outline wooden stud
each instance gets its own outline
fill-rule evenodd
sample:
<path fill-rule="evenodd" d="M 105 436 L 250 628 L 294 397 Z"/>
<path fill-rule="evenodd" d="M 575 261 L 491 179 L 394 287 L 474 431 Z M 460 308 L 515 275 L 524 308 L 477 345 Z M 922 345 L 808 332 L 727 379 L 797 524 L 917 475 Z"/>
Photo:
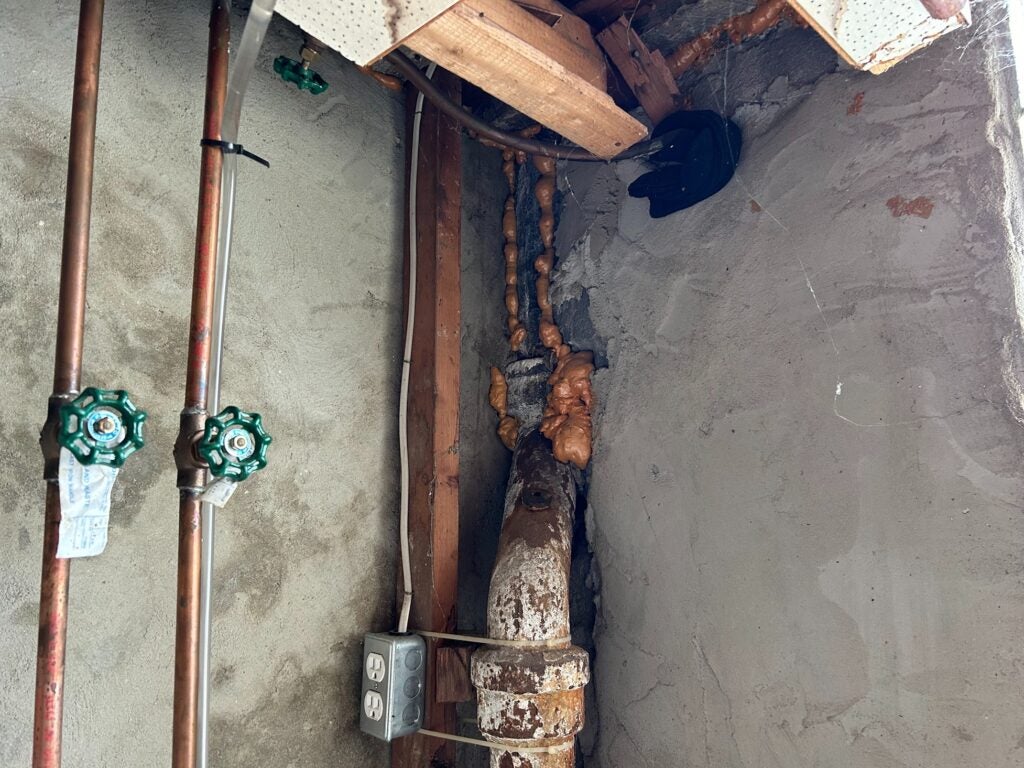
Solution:
<path fill-rule="evenodd" d="M 435 681 L 435 697 L 438 702 L 451 703 L 457 703 L 472 700 L 474 692 L 470 677 L 470 660 L 473 648 L 467 646 L 450 646 L 438 648 Z"/>
<path fill-rule="evenodd" d="M 485 90 L 509 105 L 599 156 L 609 158 L 623 151 L 646 136 L 646 127 L 617 107 L 604 89 L 604 70 L 594 71 L 592 62 L 583 51 L 511 0 L 463 0 L 405 40 L 408 47 Z"/>
<path fill-rule="evenodd" d="M 621 17 L 599 34 L 597 39 L 655 126 L 665 117 L 678 109 L 681 94 L 662 54 L 658 51 L 650 51 L 636 32 L 632 30 L 625 17 Z"/>
<path fill-rule="evenodd" d="M 421 124 L 417 200 L 417 276 L 414 288 L 417 297 L 409 393 L 410 543 L 414 594 L 410 628 L 453 632 L 456 628 L 459 502 L 458 418 L 459 412 L 461 316 L 460 271 L 461 243 L 461 126 L 425 102 Z M 453 743 L 414 735 L 395 741 L 392 747 L 392 767 L 401 768 L 454 764 Z M 423 727 L 451 733 L 457 725 L 454 704 L 438 703 L 428 691 Z M 434 80 L 450 99 L 461 103 L 461 84 L 458 78 L 438 68 Z M 428 641 L 427 680 L 436 668 L 437 641 Z M 407 105 L 410 128 L 416 95 L 411 90 Z"/>

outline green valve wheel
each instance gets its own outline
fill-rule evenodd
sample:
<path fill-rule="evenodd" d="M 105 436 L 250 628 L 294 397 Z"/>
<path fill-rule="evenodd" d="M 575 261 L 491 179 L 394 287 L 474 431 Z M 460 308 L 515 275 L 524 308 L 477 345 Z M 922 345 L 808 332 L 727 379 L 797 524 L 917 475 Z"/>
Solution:
<path fill-rule="evenodd" d="M 71 402 L 60 407 L 59 444 L 70 451 L 81 464 L 88 465 L 104 465 L 121 468 L 127 457 L 144 446 L 142 428 L 147 414 L 135 406 L 125 390 L 107 390 L 89 387 Z"/>
<path fill-rule="evenodd" d="M 273 65 L 275 71 L 284 81 L 292 83 L 300 90 L 307 89 L 312 95 L 317 95 L 325 91 L 328 87 L 328 83 L 314 70 L 309 67 L 307 62 L 300 62 L 282 55 L 276 58 Z"/>
<path fill-rule="evenodd" d="M 239 482 L 245 480 L 255 472 L 265 467 L 267 463 L 266 453 L 272 437 L 264 430 L 260 414 L 243 411 L 234 406 L 228 406 L 218 415 L 207 419 L 203 436 L 197 446 L 198 454 L 208 463 L 211 474 L 219 478 L 223 477 Z"/>

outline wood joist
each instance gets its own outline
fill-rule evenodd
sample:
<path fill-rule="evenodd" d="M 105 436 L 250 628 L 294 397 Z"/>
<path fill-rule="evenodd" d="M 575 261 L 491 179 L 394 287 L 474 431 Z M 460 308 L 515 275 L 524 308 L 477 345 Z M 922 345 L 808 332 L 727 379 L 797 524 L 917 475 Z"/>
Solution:
<path fill-rule="evenodd" d="M 461 127 L 427 102 L 423 107 L 418 158 L 407 158 L 418 165 L 416 233 L 417 269 L 415 284 L 405 288 L 417 292 L 408 409 L 410 492 L 409 526 L 413 592 L 410 628 L 452 632 L 456 627 L 459 490 L 458 430 L 460 378 L 461 306 L 460 279 L 461 237 Z M 392 743 L 392 767 L 401 768 L 454 765 L 454 744 L 415 734 Z M 442 732 L 453 732 L 457 724 L 454 704 L 437 699 L 437 685 L 427 684 L 423 727 Z M 434 80 L 455 103 L 461 102 L 459 78 L 439 69 Z M 427 674 L 431 680 L 437 672 L 437 640 L 428 641 Z M 409 138 L 417 94 L 410 89 L 407 103 Z"/>
<path fill-rule="evenodd" d="M 644 125 L 619 108 L 605 90 L 605 63 L 582 28 L 553 2 L 531 2 L 533 12 L 509 0 L 463 0 L 406 39 L 405 45 L 486 91 L 526 115 L 601 157 L 611 158 L 647 136 Z M 552 27 L 538 16 L 561 14 Z"/>

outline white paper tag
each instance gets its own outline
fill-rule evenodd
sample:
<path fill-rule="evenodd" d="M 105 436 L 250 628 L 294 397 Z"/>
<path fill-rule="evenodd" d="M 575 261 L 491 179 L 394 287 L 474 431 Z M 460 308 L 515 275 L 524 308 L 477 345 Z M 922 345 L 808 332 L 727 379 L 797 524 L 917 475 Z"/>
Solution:
<path fill-rule="evenodd" d="M 223 508 L 226 504 L 237 487 L 237 482 L 228 478 L 221 477 L 215 480 L 206 486 L 201 495 L 201 500 L 219 508 Z"/>
<path fill-rule="evenodd" d="M 70 451 L 61 447 L 58 478 L 61 506 L 61 518 L 56 558 L 71 558 L 95 556 L 103 552 L 107 542 L 111 490 L 119 470 L 109 466 L 80 464 Z"/>

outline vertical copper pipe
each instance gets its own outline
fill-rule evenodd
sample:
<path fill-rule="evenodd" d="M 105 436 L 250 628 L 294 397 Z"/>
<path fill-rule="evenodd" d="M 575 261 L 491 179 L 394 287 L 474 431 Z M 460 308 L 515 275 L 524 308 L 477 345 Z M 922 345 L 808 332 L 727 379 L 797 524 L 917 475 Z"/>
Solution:
<path fill-rule="evenodd" d="M 94 160 L 97 102 L 104 0 L 81 0 L 71 124 L 53 389 L 48 425 L 52 425 L 56 402 L 78 391 L 80 387 L 84 327 L 86 283 Z M 53 442 L 48 443 L 44 434 L 43 443 L 47 485 L 44 527 L 33 741 L 33 768 L 58 768 L 61 761 L 62 716 L 69 571 L 69 561 L 56 558 L 61 511 Z"/>
<path fill-rule="evenodd" d="M 177 456 L 179 468 L 178 486 L 180 490 L 175 658 L 172 739 L 172 768 L 194 768 L 196 761 L 196 743 L 201 557 L 201 503 L 198 496 L 205 474 L 191 456 L 191 436 L 202 427 L 205 414 L 210 356 L 210 328 L 213 310 L 213 292 L 220 208 L 221 150 L 203 146 L 202 153 L 185 398 Z M 203 138 L 219 139 L 227 83 L 230 18 L 225 0 L 212 0 L 210 19 Z"/>
<path fill-rule="evenodd" d="M 82 0 L 78 36 L 71 124 L 59 300 L 59 310 L 54 375 L 54 394 L 59 395 L 78 392 L 80 381 L 84 328 L 86 278 L 90 225 L 100 53 L 102 33 L 103 0 Z"/>
<path fill-rule="evenodd" d="M 214 147 L 202 147 L 202 153 L 189 346 L 186 379 L 185 406 L 202 408 L 206 405 L 210 346 L 209 330 L 212 319 L 213 303 L 214 265 L 217 250 L 222 152 Z M 228 77 L 228 53 L 230 22 L 228 7 L 224 0 L 213 0 L 210 19 L 203 138 L 219 139 Z"/>
<path fill-rule="evenodd" d="M 60 500 L 58 485 L 51 481 L 47 486 L 43 543 L 43 568 L 40 597 L 40 611 L 33 744 L 33 768 L 57 768 L 61 761 L 61 735 L 69 569 L 70 560 L 56 558 L 60 518 Z"/>

